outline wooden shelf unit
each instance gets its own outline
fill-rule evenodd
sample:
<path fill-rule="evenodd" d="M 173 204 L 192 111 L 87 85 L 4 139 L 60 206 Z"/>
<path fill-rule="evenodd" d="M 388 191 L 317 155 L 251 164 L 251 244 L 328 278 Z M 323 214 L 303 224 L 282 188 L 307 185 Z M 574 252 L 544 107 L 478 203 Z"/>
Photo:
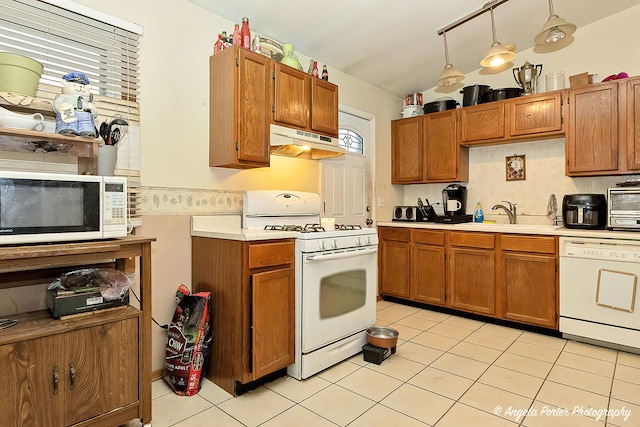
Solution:
<path fill-rule="evenodd" d="M 121 425 L 137 417 L 145 423 L 151 423 L 151 243 L 156 239 L 134 236 L 121 239 L 96 241 L 0 247 L 0 288 L 15 288 L 52 281 L 64 271 L 70 271 L 78 267 L 109 266 L 128 272 L 135 272 L 135 258 L 139 258 L 140 309 L 129 306 L 95 311 L 84 315 L 55 320 L 46 309 L 8 316 L 19 321 L 18 325 L 0 331 L 0 361 L 10 375 L 0 386 L 4 398 L 0 403 L 0 417 L 11 425 L 19 426 L 28 420 L 36 425 L 61 426 L 71 425 L 94 426 Z"/>

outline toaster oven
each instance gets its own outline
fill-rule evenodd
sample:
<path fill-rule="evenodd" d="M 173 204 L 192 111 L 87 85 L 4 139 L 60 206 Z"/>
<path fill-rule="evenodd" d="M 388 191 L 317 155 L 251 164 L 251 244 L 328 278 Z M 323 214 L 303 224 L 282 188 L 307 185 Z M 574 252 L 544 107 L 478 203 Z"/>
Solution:
<path fill-rule="evenodd" d="M 640 230 L 640 187 L 616 187 L 608 189 L 608 228 L 615 229 Z"/>

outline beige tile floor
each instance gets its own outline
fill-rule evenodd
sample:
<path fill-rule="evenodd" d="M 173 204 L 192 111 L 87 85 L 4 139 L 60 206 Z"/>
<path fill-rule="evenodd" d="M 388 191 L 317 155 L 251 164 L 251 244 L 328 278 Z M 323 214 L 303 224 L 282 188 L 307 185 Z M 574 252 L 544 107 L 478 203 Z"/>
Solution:
<path fill-rule="evenodd" d="M 379 301 L 376 322 L 399 330 L 400 338 L 396 353 L 379 365 L 364 362 L 362 353 L 302 382 L 284 376 L 235 399 L 210 382 L 204 381 L 202 389 L 195 397 L 176 396 L 162 380 L 153 383 L 153 427 L 225 426 L 322 427 L 326 426 L 391 427 L 436 426 L 440 427 L 559 426 L 640 426 L 640 356 L 623 352 L 384 301 Z"/>

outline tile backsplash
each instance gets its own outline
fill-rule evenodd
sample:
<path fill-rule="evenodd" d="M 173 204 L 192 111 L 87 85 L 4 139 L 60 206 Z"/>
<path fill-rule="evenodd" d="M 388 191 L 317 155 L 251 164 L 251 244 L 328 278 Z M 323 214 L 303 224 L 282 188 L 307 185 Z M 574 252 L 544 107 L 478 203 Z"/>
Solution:
<path fill-rule="evenodd" d="M 565 194 L 582 193 L 599 193 L 606 194 L 607 188 L 612 187 L 618 182 L 630 179 L 638 179 L 638 175 L 572 178 L 565 176 L 565 149 L 564 138 L 482 147 L 470 148 L 469 182 L 465 184 L 467 188 L 467 213 L 472 214 L 478 200 L 482 205 L 485 219 L 495 219 L 499 222 L 508 222 L 507 217 L 501 210 L 499 214 L 491 210 L 492 206 L 505 200 L 517 204 L 518 222 L 537 224 L 548 224 L 552 221 L 546 218 L 547 206 L 551 194 L 555 194 L 558 202 L 558 214 L 560 214 L 562 199 Z M 418 197 L 426 198 L 433 204 L 440 202 L 435 207 L 437 213 L 442 213 L 442 191 L 448 184 L 420 184 L 404 186 L 404 205 L 415 205 Z M 518 181 L 506 181 L 506 156 L 525 155 L 526 179 Z"/>

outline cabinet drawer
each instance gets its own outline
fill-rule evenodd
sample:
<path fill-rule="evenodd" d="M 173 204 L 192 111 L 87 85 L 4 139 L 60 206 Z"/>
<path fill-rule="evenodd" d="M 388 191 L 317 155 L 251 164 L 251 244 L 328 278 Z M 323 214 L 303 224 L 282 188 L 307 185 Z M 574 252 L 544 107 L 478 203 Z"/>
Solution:
<path fill-rule="evenodd" d="M 418 243 L 422 243 L 434 245 L 443 246 L 445 239 L 445 231 L 440 231 L 422 230 L 412 229 L 412 241 Z"/>
<path fill-rule="evenodd" d="M 388 240 L 403 241 L 408 242 L 410 239 L 410 235 L 411 229 L 407 228 L 380 228 L 379 233 L 381 240 Z"/>
<path fill-rule="evenodd" d="M 294 263 L 294 254 L 295 244 L 293 240 L 285 240 L 287 241 L 269 243 L 251 244 L 248 247 L 248 267 L 249 269 Z"/>
<path fill-rule="evenodd" d="M 503 251 L 517 251 L 537 253 L 555 254 L 557 250 L 556 237 L 529 236 L 507 235 L 501 235 L 501 246 Z"/>
<path fill-rule="evenodd" d="M 495 245 L 495 239 L 494 234 L 470 232 L 450 232 L 450 241 L 452 246 L 459 246 L 479 248 L 493 249 Z"/>

